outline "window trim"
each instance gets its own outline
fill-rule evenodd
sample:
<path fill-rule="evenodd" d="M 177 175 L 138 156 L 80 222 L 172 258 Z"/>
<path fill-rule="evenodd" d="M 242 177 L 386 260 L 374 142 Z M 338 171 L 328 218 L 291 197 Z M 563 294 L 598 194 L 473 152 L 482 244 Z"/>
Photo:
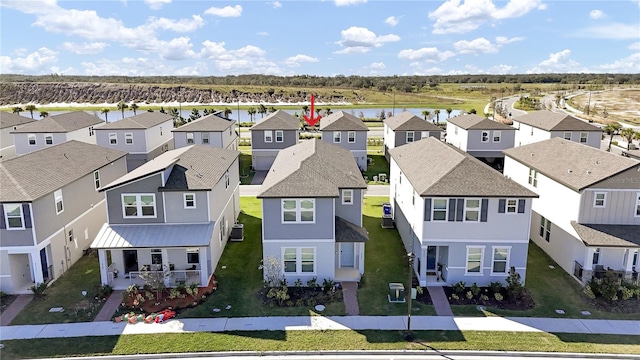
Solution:
<path fill-rule="evenodd" d="M 407 131 L 406 134 L 406 143 L 411 143 L 415 141 L 415 131 Z M 410 139 L 411 137 L 411 141 Z"/>
<path fill-rule="evenodd" d="M 342 189 L 341 192 L 341 201 L 342 205 L 352 205 L 354 204 L 354 200 L 353 197 L 354 193 L 353 189 Z M 349 193 L 349 197 L 350 201 L 346 201 L 347 193 Z"/>
<path fill-rule="evenodd" d="M 492 254 L 491 267 L 491 271 L 490 275 L 504 275 L 508 273 L 510 268 L 510 256 L 511 246 L 492 246 Z M 505 263 L 505 271 L 503 272 L 496 272 L 495 269 L 496 258 L 495 260 L 496 249 L 506 249 L 506 259 L 504 260 L 499 260 L 500 262 L 504 261 Z"/>
<path fill-rule="evenodd" d="M 518 214 L 518 199 L 511 199 L 507 198 L 505 202 L 505 214 Z M 509 208 L 512 207 L 514 211 L 512 212 L 509 211 Z M 512 205 L 509 204 L 513 201 L 515 203 Z"/>
<path fill-rule="evenodd" d="M 128 133 L 124 133 L 124 141 L 125 145 L 132 145 L 134 144 L 133 133 L 131 132 L 126 132 Z M 130 142 L 127 141 L 131 140 L 130 141 Z"/>
<path fill-rule="evenodd" d="M 267 143 L 272 143 L 273 141 L 273 131 L 271 130 L 264 130 L 263 134 L 264 138 L 264 142 Z"/>
<path fill-rule="evenodd" d="M 495 143 L 500 143 L 501 141 L 501 130 L 494 130 L 492 136 L 492 142 Z M 497 137 L 497 141 L 496 139 Z"/>
<path fill-rule="evenodd" d="M 467 276 L 483 276 L 484 264 L 484 254 L 485 246 L 477 246 L 467 245 L 466 248 L 465 267 L 465 271 L 464 275 Z M 472 249 L 480 249 L 480 258 L 479 271 L 477 272 L 470 272 L 469 269 L 469 257 L 470 253 L 468 252 Z"/>
<path fill-rule="evenodd" d="M 27 137 L 28 142 L 27 140 L 29 146 L 37 146 L 37 138 L 36 134 L 28 134 Z M 33 144 L 31 143 L 31 139 L 33 139 Z"/>
<path fill-rule="evenodd" d="M 186 263 L 190 265 L 198 264 L 200 263 L 199 258 L 199 248 L 186 248 Z M 198 260 L 199 261 L 195 262 L 190 261 L 189 253 L 190 254 L 197 254 Z"/>
<path fill-rule="evenodd" d="M 538 182 L 538 171 L 533 169 L 534 168 L 529 168 L 529 174 L 528 183 L 534 187 L 537 188 Z"/>
<path fill-rule="evenodd" d="M 49 146 L 54 144 L 53 138 L 53 134 L 45 134 L 44 137 L 45 142 L 45 146 Z M 50 139 L 50 143 L 48 143 L 47 139 Z"/>
<path fill-rule="evenodd" d="M 449 208 L 449 199 L 436 198 L 432 198 L 431 211 L 431 221 L 441 221 L 445 222 L 448 221 L 448 217 L 449 213 L 448 214 Z M 435 212 L 441 212 L 444 210 L 442 209 L 436 209 L 435 204 L 436 200 L 441 200 L 445 202 L 444 212 L 445 214 L 444 219 L 440 220 L 439 219 L 435 219 Z"/>
<path fill-rule="evenodd" d="M 421 131 L 421 138 L 419 139 L 423 139 L 429 137 L 430 133 L 429 131 Z"/>
<path fill-rule="evenodd" d="M 284 135 L 283 130 L 275 130 L 275 142 L 278 143 L 282 143 L 284 140 Z M 277 139 L 280 138 L 280 140 Z"/>
<path fill-rule="evenodd" d="M 227 169 L 224 175 L 225 183 L 225 189 L 228 189 L 230 185 L 230 173 L 228 169 Z"/>
<path fill-rule="evenodd" d="M 566 140 L 571 141 L 572 139 L 572 132 L 568 131 L 565 131 L 563 135 L 563 139 Z M 568 138 L 567 136 L 568 134 Z"/>
<path fill-rule="evenodd" d="M 210 136 L 209 132 L 202 132 L 201 135 L 201 143 L 204 144 L 210 144 Z"/>
<path fill-rule="evenodd" d="M 316 198 L 282 198 L 281 201 L 281 224 L 316 224 Z M 302 221 L 301 212 L 302 214 L 301 201 L 311 201 L 313 205 L 312 211 L 313 213 L 313 221 Z M 296 219 L 295 221 L 285 221 L 284 216 L 285 211 L 284 204 L 285 201 L 294 201 L 296 205 L 295 209 L 290 209 L 286 211 L 289 212 L 295 211 Z M 308 209 L 304 211 L 309 211 Z"/>
<path fill-rule="evenodd" d="M 464 201 L 464 206 L 463 221 L 466 222 L 480 222 L 481 213 L 482 205 L 482 200 L 479 198 L 465 198 Z M 467 220 L 467 212 L 470 211 L 476 211 L 475 208 L 471 208 L 466 205 L 470 201 L 475 201 L 477 200 L 478 201 L 477 214 L 477 220 Z"/>
<path fill-rule="evenodd" d="M 286 247 L 281 247 L 281 253 L 282 263 L 281 263 L 283 275 L 315 275 L 317 272 L 317 251 L 316 247 L 296 247 L 288 246 Z M 307 271 L 303 271 L 303 250 L 310 250 L 313 255 L 313 268 L 311 272 Z M 295 260 L 288 260 L 284 257 L 286 252 L 292 249 L 295 251 Z M 286 271 L 286 261 L 295 261 L 295 271 Z"/>
<path fill-rule="evenodd" d="M 481 143 L 486 143 L 490 142 L 490 132 L 488 130 L 484 130 L 482 131 L 481 132 Z M 486 136 L 486 141 L 485 138 L 485 134 Z"/>
<path fill-rule="evenodd" d="M 62 189 L 57 189 L 59 190 L 54 191 L 54 204 L 56 212 L 57 216 L 58 215 L 63 212 L 64 212 L 64 202 L 63 198 Z M 59 211 L 58 208 L 58 203 L 62 204 L 61 205 L 61 209 Z"/>
<path fill-rule="evenodd" d="M 195 134 L 192 132 L 187 132 L 186 135 L 186 143 L 187 145 L 191 145 L 195 144 Z"/>
<path fill-rule="evenodd" d="M 100 177 L 99 170 L 97 170 L 93 172 L 94 178 L 94 182 L 95 190 L 97 190 L 99 189 L 101 184 L 100 183 Z"/>
<path fill-rule="evenodd" d="M 600 265 L 600 259 L 602 252 L 601 253 L 601 248 L 597 247 L 599 248 L 595 248 L 592 259 L 592 265 Z"/>
<path fill-rule="evenodd" d="M 117 133 L 109 133 L 108 136 L 109 141 L 109 145 L 118 145 L 118 140 Z"/>
<path fill-rule="evenodd" d="M 341 131 L 333 131 L 333 143 L 341 143 Z"/>
<path fill-rule="evenodd" d="M 594 196 L 593 205 L 594 208 L 605 208 L 606 206 L 606 204 L 607 192 L 594 192 Z M 598 199 L 598 195 L 603 195 L 602 199 Z M 599 200 L 600 201 L 602 201 L 602 204 L 598 205 Z"/>
<path fill-rule="evenodd" d="M 348 131 L 348 143 L 355 143 L 356 141 L 356 132 L 354 131 Z M 354 134 L 353 135 L 353 137 L 350 135 Z M 353 138 L 353 140 L 351 139 Z"/>
<path fill-rule="evenodd" d="M 539 237 L 548 242 L 550 242 L 551 230 L 551 225 L 552 225 L 551 221 L 543 216 L 541 216 L 541 220 L 538 233 Z"/>
<path fill-rule="evenodd" d="M 195 209 L 197 208 L 196 201 L 196 197 L 195 193 L 183 193 L 183 203 L 184 209 Z M 190 200 L 188 200 L 187 197 L 190 196 L 193 198 Z M 192 204 L 190 207 L 187 203 L 192 202 Z"/>
<path fill-rule="evenodd" d="M 123 219 L 129 219 L 150 218 L 158 218 L 157 203 L 155 193 L 121 193 L 121 201 L 122 213 Z M 132 216 L 126 216 L 126 209 L 125 202 L 124 200 L 125 196 L 136 196 L 136 206 L 138 215 Z M 144 196 L 153 196 L 153 204 L 154 214 L 153 216 L 149 215 L 142 215 L 142 204 L 141 197 Z"/>
<path fill-rule="evenodd" d="M 587 132 L 580 132 L 580 136 L 579 141 L 581 143 L 587 143 L 588 141 L 588 137 L 589 133 Z M 583 139 L 583 137 L 584 138 L 584 142 Z M 584 134 L 584 137 L 583 136 Z"/>
<path fill-rule="evenodd" d="M 5 226 L 6 230 L 12 231 L 15 230 L 26 230 L 24 214 L 22 203 L 6 203 L 4 204 L 3 205 L 3 214 L 5 222 Z M 9 218 L 17 218 L 17 216 L 9 216 L 9 212 L 7 210 L 7 206 L 15 206 L 13 205 L 17 206 L 17 207 L 20 212 L 21 227 L 10 227 Z"/>

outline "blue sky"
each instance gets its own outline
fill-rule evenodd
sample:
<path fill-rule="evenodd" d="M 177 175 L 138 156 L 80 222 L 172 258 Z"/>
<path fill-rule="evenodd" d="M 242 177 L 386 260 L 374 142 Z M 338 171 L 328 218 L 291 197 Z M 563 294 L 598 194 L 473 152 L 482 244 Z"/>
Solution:
<path fill-rule="evenodd" d="M 179 0 L 41 1 L 17 1 L 1 0 L 0 5 L 0 73 L 108 75 L 210 75 L 266 74 L 285 75 L 304 74 L 326 76 L 339 75 L 415 75 L 558 73 L 573 72 L 640 73 L 640 0 L 595 1 L 493 0 L 403 1 L 350 0 L 320 1 L 187 1 Z"/>

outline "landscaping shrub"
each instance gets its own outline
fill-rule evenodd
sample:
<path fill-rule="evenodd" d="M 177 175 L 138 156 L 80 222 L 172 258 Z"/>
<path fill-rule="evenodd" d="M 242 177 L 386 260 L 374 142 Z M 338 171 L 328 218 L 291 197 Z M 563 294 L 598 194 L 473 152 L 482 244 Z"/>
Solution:
<path fill-rule="evenodd" d="M 33 293 L 35 299 L 41 299 L 45 297 L 46 296 L 45 292 L 47 289 L 47 283 L 40 283 L 30 287 L 30 289 Z"/>
<path fill-rule="evenodd" d="M 514 266 L 511 266 L 508 277 L 506 279 L 507 284 L 506 289 L 509 296 L 510 300 L 516 300 L 522 297 L 524 290 L 521 280 L 520 274 L 516 271 Z"/>
<path fill-rule="evenodd" d="M 465 291 L 466 285 L 464 281 L 459 281 L 453 285 L 454 292 L 457 294 L 463 294 Z"/>

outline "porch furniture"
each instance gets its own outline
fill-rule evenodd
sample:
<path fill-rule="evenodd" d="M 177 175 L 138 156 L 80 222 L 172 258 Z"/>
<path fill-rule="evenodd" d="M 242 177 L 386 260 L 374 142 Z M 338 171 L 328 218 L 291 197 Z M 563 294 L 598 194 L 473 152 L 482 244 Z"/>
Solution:
<path fill-rule="evenodd" d="M 595 277 L 599 279 L 603 277 L 605 277 L 604 276 L 606 272 L 603 265 L 596 265 L 594 269 L 594 277 Z"/>

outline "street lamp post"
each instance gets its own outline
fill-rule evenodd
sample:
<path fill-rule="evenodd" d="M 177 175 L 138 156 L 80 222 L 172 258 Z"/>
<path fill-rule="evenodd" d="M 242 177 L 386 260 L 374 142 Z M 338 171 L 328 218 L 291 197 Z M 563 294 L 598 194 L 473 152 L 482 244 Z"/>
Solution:
<path fill-rule="evenodd" d="M 407 325 L 407 329 L 403 336 L 405 340 L 409 341 L 413 341 L 413 336 L 411 333 L 411 322 L 412 300 L 413 265 L 415 256 L 412 252 L 407 254 L 409 267 L 408 288 L 408 293 L 407 297 L 408 309 Z"/>

